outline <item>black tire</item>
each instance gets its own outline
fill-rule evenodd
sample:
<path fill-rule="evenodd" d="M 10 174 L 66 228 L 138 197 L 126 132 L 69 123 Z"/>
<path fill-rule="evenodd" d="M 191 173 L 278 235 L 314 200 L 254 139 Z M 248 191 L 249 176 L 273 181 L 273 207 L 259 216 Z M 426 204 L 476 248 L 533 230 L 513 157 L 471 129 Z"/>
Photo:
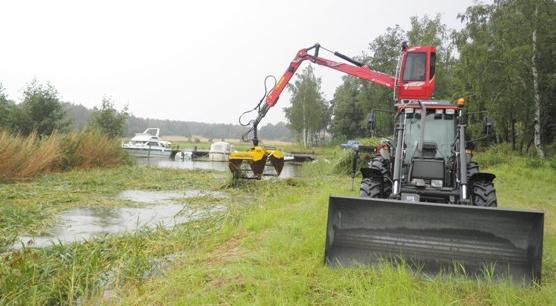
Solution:
<path fill-rule="evenodd" d="M 472 183 L 473 188 L 472 201 L 472 205 L 476 206 L 489 207 L 497 207 L 497 202 L 496 191 L 493 182 L 480 181 Z"/>
<path fill-rule="evenodd" d="M 467 165 L 467 176 L 469 180 L 474 174 L 481 172 L 480 171 L 478 164 L 474 161 L 469 161 Z"/>
<path fill-rule="evenodd" d="M 378 177 L 371 177 L 369 178 L 363 178 L 361 182 L 360 189 L 360 197 L 365 198 L 381 198 L 383 194 L 383 184 L 380 178 Z"/>
<path fill-rule="evenodd" d="M 384 178 L 383 187 L 383 198 L 387 198 L 391 195 L 392 191 L 392 185 L 390 181 L 386 178 Z"/>

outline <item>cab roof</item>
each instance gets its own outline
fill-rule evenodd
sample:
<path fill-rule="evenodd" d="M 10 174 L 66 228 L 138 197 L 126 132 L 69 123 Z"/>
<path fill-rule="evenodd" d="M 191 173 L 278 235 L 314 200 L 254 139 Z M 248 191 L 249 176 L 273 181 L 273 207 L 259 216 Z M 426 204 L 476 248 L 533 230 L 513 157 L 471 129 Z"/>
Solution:
<path fill-rule="evenodd" d="M 456 110 L 460 108 L 457 104 L 449 102 L 450 101 L 421 101 L 422 104 L 428 109 L 452 109 Z M 421 106 L 418 101 L 414 100 L 405 101 L 403 100 L 395 105 L 398 112 L 399 112 L 407 108 L 419 109 L 422 107 Z"/>

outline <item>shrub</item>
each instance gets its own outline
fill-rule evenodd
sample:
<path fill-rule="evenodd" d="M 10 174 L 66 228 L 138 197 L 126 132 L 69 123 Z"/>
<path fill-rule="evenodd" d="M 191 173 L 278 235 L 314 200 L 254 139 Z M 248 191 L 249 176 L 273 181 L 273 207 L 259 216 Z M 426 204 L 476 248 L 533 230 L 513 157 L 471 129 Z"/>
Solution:
<path fill-rule="evenodd" d="M 548 161 L 550 162 L 548 162 L 551 168 L 555 170 L 556 170 L 556 157 L 553 157 L 553 158 Z"/>
<path fill-rule="evenodd" d="M 540 159 L 536 158 L 527 158 L 525 164 L 527 168 L 539 168 L 543 167 L 544 163 L 544 161 Z"/>
<path fill-rule="evenodd" d="M 474 154 L 474 158 L 479 164 L 481 168 L 487 168 L 495 166 L 500 164 L 509 163 L 514 161 L 514 157 L 519 153 L 511 150 L 511 146 L 508 144 L 499 144 L 494 146 L 493 146 L 486 151 L 481 152 L 477 152 Z"/>

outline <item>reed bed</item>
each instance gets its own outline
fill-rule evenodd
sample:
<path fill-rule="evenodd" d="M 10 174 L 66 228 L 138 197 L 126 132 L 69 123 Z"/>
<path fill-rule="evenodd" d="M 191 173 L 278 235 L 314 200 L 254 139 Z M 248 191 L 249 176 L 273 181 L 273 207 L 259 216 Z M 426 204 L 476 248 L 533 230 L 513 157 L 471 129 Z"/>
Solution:
<path fill-rule="evenodd" d="M 98 131 L 91 130 L 80 132 L 73 132 L 64 134 L 56 133 L 45 137 L 41 137 L 34 133 L 26 136 L 11 133 L 7 131 L 0 131 L 0 182 L 7 182 L 27 180 L 38 175 L 54 171 L 60 171 L 77 168 L 108 167 L 119 165 L 128 161 L 127 155 L 121 148 L 118 140 L 110 138 Z"/>

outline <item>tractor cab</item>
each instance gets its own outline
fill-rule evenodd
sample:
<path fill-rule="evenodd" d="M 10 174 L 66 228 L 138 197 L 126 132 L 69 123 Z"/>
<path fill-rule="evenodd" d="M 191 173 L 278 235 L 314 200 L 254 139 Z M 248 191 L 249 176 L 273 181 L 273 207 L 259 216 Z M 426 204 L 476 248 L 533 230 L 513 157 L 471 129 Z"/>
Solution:
<path fill-rule="evenodd" d="M 420 188 L 437 188 L 452 187 L 454 183 L 450 180 L 452 168 L 453 147 L 456 136 L 457 115 L 458 110 L 456 105 L 439 102 L 423 102 L 419 104 L 409 104 L 399 107 L 400 114 L 399 119 L 404 121 L 402 166 L 402 183 L 411 185 Z"/>
<path fill-rule="evenodd" d="M 457 171 L 454 150 L 458 135 L 458 117 L 460 110 L 458 106 L 448 102 L 409 100 L 397 104 L 396 129 L 395 137 L 392 148 L 396 156 L 392 162 L 396 169 L 390 169 L 395 173 L 399 173 L 398 184 L 393 186 L 402 197 L 406 194 L 413 195 L 416 201 L 443 202 L 454 202 L 458 200 L 459 195 L 455 188 L 457 184 L 453 174 Z"/>

